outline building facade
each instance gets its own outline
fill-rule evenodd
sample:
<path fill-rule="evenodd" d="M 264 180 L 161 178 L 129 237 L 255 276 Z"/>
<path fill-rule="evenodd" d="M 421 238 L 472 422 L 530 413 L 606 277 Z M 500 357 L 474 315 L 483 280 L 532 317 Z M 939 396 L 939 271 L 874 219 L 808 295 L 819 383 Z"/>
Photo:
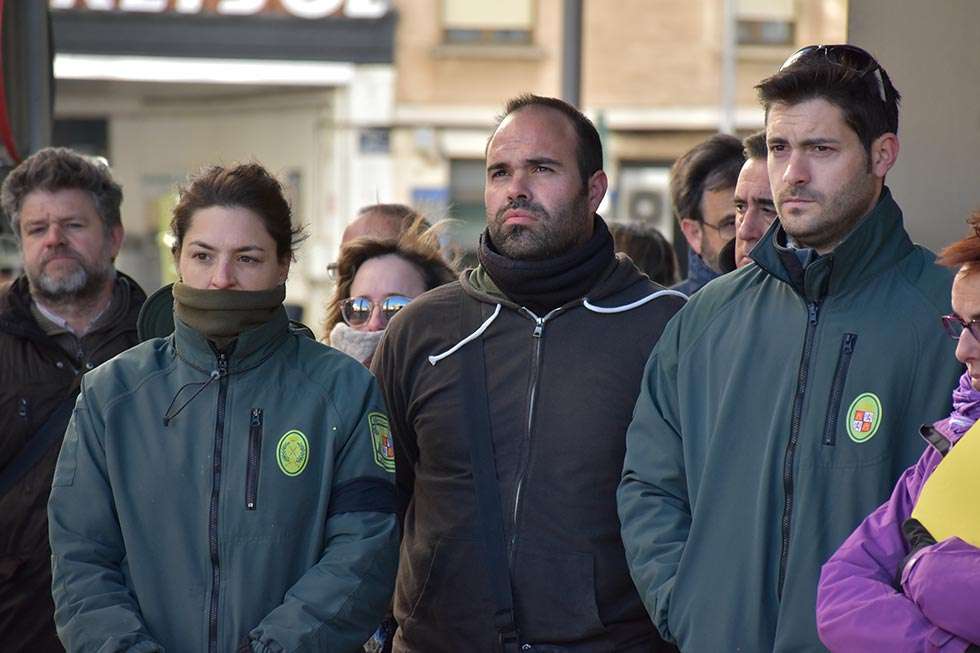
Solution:
<path fill-rule="evenodd" d="M 342 229 L 360 206 L 377 202 L 410 203 L 433 217 L 459 220 L 453 234 L 463 249 L 472 249 L 483 223 L 484 148 L 495 118 L 508 98 L 524 92 L 561 95 L 563 0 L 234 0 L 50 0 L 56 58 L 55 141 L 107 157 L 126 192 L 123 210 L 128 239 L 118 264 L 150 290 L 173 279 L 166 227 L 178 184 L 202 165 L 259 160 L 285 181 L 296 213 L 310 233 L 290 276 L 287 300 L 317 332 L 331 288 L 325 266 L 335 258 Z M 669 166 L 680 154 L 730 121 L 741 135 L 763 126 L 752 86 L 775 69 L 801 43 L 846 41 L 846 0 L 733 0 L 734 15 L 725 15 L 726 0 L 583 0 L 581 105 L 602 133 L 611 190 L 600 211 L 609 220 L 651 222 L 683 250 L 666 195 Z M 722 105 L 726 25 L 737 35 L 733 51 L 734 95 L 727 112 Z"/>

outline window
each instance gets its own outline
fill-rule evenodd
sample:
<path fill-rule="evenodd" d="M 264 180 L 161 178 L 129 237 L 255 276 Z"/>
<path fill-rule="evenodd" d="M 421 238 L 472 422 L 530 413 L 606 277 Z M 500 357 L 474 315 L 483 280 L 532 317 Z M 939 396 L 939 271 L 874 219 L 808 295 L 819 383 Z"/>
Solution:
<path fill-rule="evenodd" d="M 793 0 L 738 0 L 737 19 L 737 41 L 739 45 L 784 46 L 795 43 L 795 13 Z"/>
<path fill-rule="evenodd" d="M 445 44 L 458 45 L 529 45 L 532 41 L 533 17 L 532 0 L 495 0 L 491 2 L 477 2 L 473 0 L 443 0 L 443 40 Z"/>
<path fill-rule="evenodd" d="M 476 251 L 478 244 L 479 236 L 485 226 L 486 216 L 484 201 L 484 192 L 486 169 L 484 159 L 451 159 L 450 165 L 449 201 L 451 217 L 461 222 L 453 229 L 457 238 L 464 251 Z"/>

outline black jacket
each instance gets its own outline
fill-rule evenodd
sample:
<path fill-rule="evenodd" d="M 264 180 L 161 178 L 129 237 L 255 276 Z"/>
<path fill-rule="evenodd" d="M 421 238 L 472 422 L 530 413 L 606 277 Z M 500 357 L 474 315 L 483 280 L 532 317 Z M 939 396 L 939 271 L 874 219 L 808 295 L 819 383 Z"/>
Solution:
<path fill-rule="evenodd" d="M 113 317 L 81 340 L 82 355 L 67 352 L 46 335 L 31 314 L 28 281 L 22 276 L 0 292 L 0 472 L 13 462 L 31 437 L 45 422 L 48 416 L 65 397 L 76 394 L 82 374 L 137 343 L 136 318 L 146 295 L 131 278 L 118 273 L 119 282 L 125 285 L 124 302 L 112 306 Z M 55 634 L 51 593 L 51 568 L 46 509 L 55 465 L 60 447 L 60 440 L 49 448 L 42 458 L 0 501 L 0 639 L 4 651 L 27 651 L 43 653 L 63 650 Z"/>
<path fill-rule="evenodd" d="M 562 651 L 656 651 L 659 640 L 629 577 L 614 502 L 625 450 L 625 437 L 647 357 L 669 318 L 682 306 L 684 298 L 651 282 L 626 259 L 619 259 L 589 294 L 539 318 L 503 297 L 480 269 L 462 274 L 461 281 L 433 290 L 412 302 L 390 325 L 373 363 L 389 407 L 395 445 L 397 489 L 403 514 L 403 544 L 394 602 L 395 617 L 399 623 L 393 650 L 402 652 L 495 651 L 497 641 L 483 548 L 477 537 L 475 505 L 467 436 L 458 432 L 460 361 L 454 346 L 471 334 L 461 332 L 461 302 L 480 302 L 485 321 L 498 312 L 479 336 L 485 352 L 493 445 L 504 515 L 518 628 L 523 642 L 560 645 Z"/>

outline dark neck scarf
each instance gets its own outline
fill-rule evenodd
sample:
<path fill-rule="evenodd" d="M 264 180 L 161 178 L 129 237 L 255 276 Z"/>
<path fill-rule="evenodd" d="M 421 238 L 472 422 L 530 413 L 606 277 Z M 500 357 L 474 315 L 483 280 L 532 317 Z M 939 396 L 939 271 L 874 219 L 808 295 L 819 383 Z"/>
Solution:
<path fill-rule="evenodd" d="M 560 256 L 540 261 L 530 261 L 510 259 L 498 252 L 493 245 L 486 229 L 481 236 L 478 257 L 480 263 L 500 290 L 511 300 L 540 316 L 573 300 L 584 297 L 594 286 L 615 259 L 613 239 L 603 220 L 596 215 L 592 237 L 585 243 Z"/>
<path fill-rule="evenodd" d="M 222 348 L 245 331 L 266 324 L 279 311 L 285 298 L 285 285 L 261 291 L 217 290 L 203 290 L 190 287 L 180 282 L 173 284 L 174 311 L 177 318 Z"/>

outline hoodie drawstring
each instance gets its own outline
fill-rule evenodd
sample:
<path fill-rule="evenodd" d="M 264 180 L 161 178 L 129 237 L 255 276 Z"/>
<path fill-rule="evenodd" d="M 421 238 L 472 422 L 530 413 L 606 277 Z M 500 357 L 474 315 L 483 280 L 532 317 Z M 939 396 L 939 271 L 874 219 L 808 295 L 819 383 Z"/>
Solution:
<path fill-rule="evenodd" d="M 165 427 L 192 401 L 200 394 L 215 380 L 221 376 L 220 370 L 212 370 L 207 381 L 187 383 L 180 387 L 170 403 L 163 418 L 163 424 Z M 181 393 L 186 389 L 195 385 L 202 386 L 186 401 L 182 404 L 171 414 L 171 411 Z"/>
<path fill-rule="evenodd" d="M 688 296 L 676 290 L 664 289 L 653 293 L 629 304 L 615 307 L 602 307 L 591 304 L 587 298 L 583 299 L 583 306 L 592 312 L 603 314 L 611 314 L 625 312 L 643 305 L 659 297 L 666 296 L 677 296 L 687 301 Z"/>
<path fill-rule="evenodd" d="M 487 320 L 485 320 L 479 328 L 448 350 L 440 354 L 428 356 L 428 360 L 430 365 L 434 366 L 443 359 L 453 354 L 468 343 L 482 335 L 483 333 L 498 316 L 502 306 L 498 303 L 494 311 Z"/>

